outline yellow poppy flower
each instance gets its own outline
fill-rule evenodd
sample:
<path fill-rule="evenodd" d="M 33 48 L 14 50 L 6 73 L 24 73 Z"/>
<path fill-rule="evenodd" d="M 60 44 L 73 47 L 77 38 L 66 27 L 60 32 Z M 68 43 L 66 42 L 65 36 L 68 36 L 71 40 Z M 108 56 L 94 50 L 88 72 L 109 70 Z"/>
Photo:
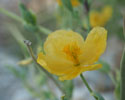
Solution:
<path fill-rule="evenodd" d="M 74 7 L 80 5 L 80 4 L 79 0 L 71 0 L 72 7 L 73 5 Z M 60 0 L 56 0 L 60 6 L 61 4 L 62 6 L 62 1 Z"/>
<path fill-rule="evenodd" d="M 108 22 L 112 15 L 112 7 L 110 6 L 105 6 L 102 10 L 101 12 L 93 11 L 90 13 L 90 24 L 92 27 L 99 26 L 105 26 L 107 22 Z"/>
<path fill-rule="evenodd" d="M 105 26 L 105 24 L 106 22 L 101 13 L 94 11 L 93 10 L 90 14 L 90 24 L 92 27 L 101 26 Z"/>
<path fill-rule="evenodd" d="M 56 75 L 60 77 L 58 78 L 61 80 L 70 80 L 76 77 L 83 72 L 87 71 L 96 70 L 96 69 L 101 68 L 101 64 L 96 64 L 96 63 L 105 50 L 106 46 L 107 34 L 107 32 L 104 28 L 100 27 L 96 27 L 92 29 L 88 35 L 88 36 L 84 42 L 84 40 L 81 35 L 75 32 L 71 31 L 62 30 L 58 30 L 50 34 L 44 44 L 44 48 L 45 54 L 41 53 L 39 53 L 38 57 L 37 62 L 41 65 L 47 70 L 51 73 Z"/>
<path fill-rule="evenodd" d="M 104 17 L 105 21 L 107 21 L 111 18 L 112 14 L 112 7 L 110 6 L 106 6 L 102 9 L 102 13 Z"/>

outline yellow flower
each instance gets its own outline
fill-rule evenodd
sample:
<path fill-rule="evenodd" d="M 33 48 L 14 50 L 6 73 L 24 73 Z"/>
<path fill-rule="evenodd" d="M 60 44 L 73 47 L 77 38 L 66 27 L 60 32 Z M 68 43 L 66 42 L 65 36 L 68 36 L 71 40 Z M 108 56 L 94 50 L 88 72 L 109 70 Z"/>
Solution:
<path fill-rule="evenodd" d="M 73 5 L 74 7 L 80 5 L 80 4 L 79 0 L 71 0 L 72 7 Z M 58 4 L 61 5 L 62 5 L 62 1 L 61 0 L 57 0 Z"/>
<path fill-rule="evenodd" d="M 105 50 L 106 46 L 107 35 L 107 31 L 104 28 L 100 27 L 96 27 L 92 29 L 88 35 L 88 36 L 84 42 L 84 40 L 81 35 L 75 32 L 71 31 L 62 30 L 58 30 L 50 34 L 44 44 L 44 49 L 45 53 L 44 55 L 41 51 L 38 56 L 37 62 L 41 65 L 47 70 L 51 73 L 56 75 L 60 77 L 58 78 L 61 80 L 70 80 L 76 77 L 83 72 L 88 71 L 95 70 L 99 68 L 101 68 L 101 64 L 96 64 L 99 58 Z"/>
<path fill-rule="evenodd" d="M 105 6 L 102 10 L 101 12 L 93 11 L 90 13 L 90 24 L 92 27 L 99 26 L 105 26 L 107 22 L 108 22 L 112 15 L 112 7 L 110 6 Z"/>
<path fill-rule="evenodd" d="M 92 27 L 99 26 L 104 26 L 106 22 L 104 18 L 103 20 L 103 17 L 101 13 L 94 11 L 93 10 L 90 14 L 90 24 Z"/>
<path fill-rule="evenodd" d="M 102 13 L 105 18 L 104 17 L 105 21 L 107 21 L 111 18 L 112 14 L 112 7 L 110 6 L 106 6 L 102 9 Z"/>

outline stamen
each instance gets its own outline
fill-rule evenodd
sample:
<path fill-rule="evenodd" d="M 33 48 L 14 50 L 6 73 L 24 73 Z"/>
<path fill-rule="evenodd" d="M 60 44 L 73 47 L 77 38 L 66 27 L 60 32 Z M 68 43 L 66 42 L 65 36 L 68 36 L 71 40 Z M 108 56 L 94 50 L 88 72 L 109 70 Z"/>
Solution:
<path fill-rule="evenodd" d="M 63 51 L 67 56 L 68 59 L 74 62 L 75 66 L 76 66 L 80 65 L 78 57 L 81 53 L 80 47 L 78 46 L 76 42 L 73 43 L 69 44 L 68 44 L 64 47 Z"/>

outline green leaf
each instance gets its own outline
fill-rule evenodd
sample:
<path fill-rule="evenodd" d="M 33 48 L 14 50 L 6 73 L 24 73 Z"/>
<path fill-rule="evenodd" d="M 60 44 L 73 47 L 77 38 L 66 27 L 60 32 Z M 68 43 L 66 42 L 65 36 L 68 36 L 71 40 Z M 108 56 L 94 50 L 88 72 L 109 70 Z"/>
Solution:
<path fill-rule="evenodd" d="M 36 25 L 37 21 L 36 22 L 36 17 L 32 12 L 28 10 L 24 4 L 20 3 L 19 6 L 22 17 L 26 22 L 27 23 L 32 25 Z"/>
<path fill-rule="evenodd" d="M 94 92 L 92 94 L 96 99 L 97 100 L 105 100 L 101 95 L 101 94 Z"/>
<path fill-rule="evenodd" d="M 83 4 L 84 2 L 84 0 L 79 0 L 79 2 Z"/>
<path fill-rule="evenodd" d="M 62 0 L 63 5 L 70 11 L 73 12 L 73 8 L 70 0 Z"/>
<path fill-rule="evenodd" d="M 31 24 L 25 23 L 24 22 L 24 27 L 27 31 L 32 32 L 37 32 L 38 31 L 38 27 Z"/>

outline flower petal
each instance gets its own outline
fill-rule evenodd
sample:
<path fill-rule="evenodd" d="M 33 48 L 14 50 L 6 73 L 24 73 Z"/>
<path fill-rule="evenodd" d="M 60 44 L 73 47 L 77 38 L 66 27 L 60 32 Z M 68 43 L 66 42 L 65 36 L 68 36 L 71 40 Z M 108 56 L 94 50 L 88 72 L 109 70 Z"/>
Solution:
<path fill-rule="evenodd" d="M 106 47 L 107 33 L 107 32 L 104 28 L 100 27 L 96 27 L 92 29 L 88 35 L 88 36 L 85 42 L 84 41 L 83 53 L 79 58 L 81 63 L 85 65 L 89 65 L 94 63 L 97 62 L 97 61 L 99 58 L 104 52 Z"/>
<path fill-rule="evenodd" d="M 44 68 L 50 72 L 50 71 L 49 67 L 48 67 L 46 62 L 44 58 L 44 54 L 42 52 L 38 54 L 37 63 L 39 64 Z"/>
<path fill-rule="evenodd" d="M 60 63 L 58 64 L 58 61 L 59 59 L 56 60 L 56 61 L 54 61 L 54 59 L 51 59 L 51 63 L 48 64 L 47 62 L 48 60 L 46 61 L 46 59 L 45 58 L 47 57 L 42 52 L 41 53 L 40 52 L 37 59 L 37 63 L 40 64 L 44 68 L 49 71 L 49 72 L 57 75 L 63 75 L 63 74 L 66 74 L 68 70 L 68 71 L 74 68 L 74 66 L 72 66 L 70 64 L 69 65 L 65 65 L 64 61 L 63 63 Z M 53 63 L 55 64 L 53 65 Z M 55 63 L 54 63 L 55 62 Z"/>
<path fill-rule="evenodd" d="M 64 48 L 68 45 L 75 42 L 76 43 L 78 47 L 82 47 L 84 43 L 84 40 L 82 36 L 75 32 L 71 31 L 62 30 L 58 30 L 54 32 L 49 35 L 45 43 L 44 44 L 44 48 L 45 54 L 46 54 L 44 58 L 50 70 L 57 75 L 65 74 L 64 73 L 65 71 L 71 69 L 69 68 L 73 68 L 74 66 L 74 62 L 70 59 L 68 58 L 66 53 L 64 52 Z"/>
<path fill-rule="evenodd" d="M 68 72 L 70 73 L 59 77 L 59 80 L 63 81 L 64 80 L 70 80 L 78 76 L 81 72 L 81 68 L 74 68 L 76 69 L 72 69 L 71 71 Z"/>
<path fill-rule="evenodd" d="M 84 66 L 84 64 L 81 71 L 83 71 L 81 72 L 88 71 L 96 70 L 102 67 L 102 65 L 100 64 L 93 64 L 95 65 Z"/>
<path fill-rule="evenodd" d="M 64 80 L 70 80 L 76 77 L 82 73 L 82 72 L 89 71 L 96 70 L 102 67 L 102 65 L 100 64 L 93 64 L 95 65 L 83 66 L 85 65 L 77 67 L 76 67 L 73 69 L 71 69 L 65 72 L 65 75 L 61 76 L 59 76 L 59 80 L 63 81 Z"/>

